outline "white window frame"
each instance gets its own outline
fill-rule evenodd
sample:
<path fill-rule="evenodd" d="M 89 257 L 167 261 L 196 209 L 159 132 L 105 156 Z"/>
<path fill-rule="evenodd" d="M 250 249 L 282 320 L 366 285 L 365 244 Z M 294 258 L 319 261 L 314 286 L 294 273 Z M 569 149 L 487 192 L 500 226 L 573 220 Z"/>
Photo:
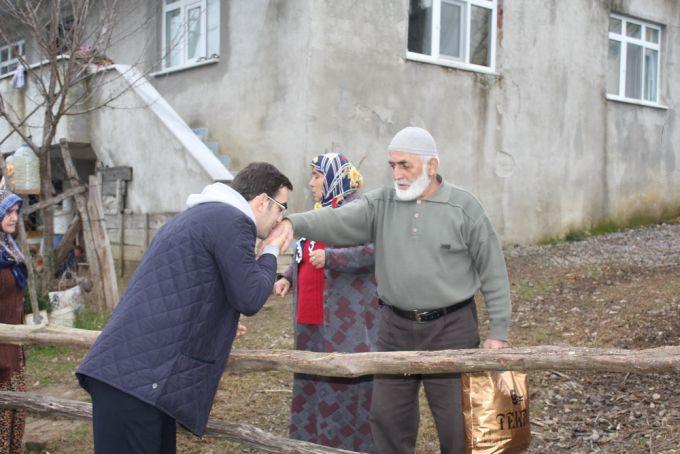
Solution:
<path fill-rule="evenodd" d="M 207 55 L 208 40 L 207 19 L 207 0 L 176 0 L 169 4 L 163 0 L 162 17 L 162 69 L 167 70 L 183 69 L 194 66 L 200 66 L 204 64 L 209 60 L 214 60 L 219 59 L 219 54 Z M 179 39 L 178 45 L 180 49 L 180 62 L 169 66 L 168 63 L 168 57 L 170 54 L 170 43 L 166 42 L 167 35 L 166 31 L 167 27 L 166 17 L 167 13 L 176 10 L 180 10 L 179 21 L 182 30 Z M 201 8 L 201 34 L 199 40 L 199 49 L 197 55 L 190 59 L 188 55 L 189 50 L 188 45 L 188 11 L 198 6 Z M 216 46 L 219 53 L 219 41 Z M 219 1 L 217 13 L 219 17 Z"/>
<path fill-rule="evenodd" d="M 409 51 L 407 46 L 406 59 L 411 60 L 490 74 L 495 74 L 496 58 L 497 22 L 497 0 L 432 0 L 433 5 L 431 39 L 432 53 L 428 55 Z M 469 63 L 469 34 L 471 23 L 471 12 L 472 6 L 482 7 L 491 11 L 490 49 L 489 66 L 478 65 Z M 463 51 L 463 56 L 459 59 L 440 55 L 441 9 L 441 2 L 462 5 L 463 25 L 461 32 L 461 39 Z"/>
<path fill-rule="evenodd" d="M 607 86 L 606 91 L 606 98 L 611 100 L 618 101 L 627 102 L 655 107 L 665 107 L 660 104 L 661 78 L 661 63 L 662 59 L 661 46 L 663 36 L 662 31 L 663 27 L 657 24 L 642 20 L 633 18 L 619 14 L 611 13 L 609 18 L 621 20 L 621 33 L 608 32 L 607 46 L 610 40 L 619 42 L 620 61 L 619 74 L 619 93 L 609 93 Z M 641 98 L 630 98 L 625 95 L 627 65 L 627 47 L 629 43 L 641 46 L 643 58 L 642 61 L 642 94 Z M 652 101 L 644 99 L 645 83 L 645 70 L 644 57 L 646 49 L 656 50 L 658 55 L 657 64 L 656 99 Z M 626 26 L 628 22 L 641 26 L 641 39 L 626 36 Z M 658 31 L 659 43 L 654 43 L 646 40 L 646 34 L 648 28 Z M 606 66 L 607 75 L 608 77 L 610 68 Z"/>
<path fill-rule="evenodd" d="M 4 61 L 0 61 L 0 77 L 10 73 L 14 72 L 16 68 L 10 69 L 8 68 L 15 64 L 18 66 L 20 63 L 19 59 L 13 54 L 12 49 L 17 46 L 21 47 L 20 48 L 20 56 L 25 57 L 26 53 L 25 40 L 19 40 L 8 45 L 0 46 L 0 57 L 1 59 L 2 52 L 6 50 L 8 55 L 8 59 Z M 7 72 L 3 72 L 6 68 Z"/>

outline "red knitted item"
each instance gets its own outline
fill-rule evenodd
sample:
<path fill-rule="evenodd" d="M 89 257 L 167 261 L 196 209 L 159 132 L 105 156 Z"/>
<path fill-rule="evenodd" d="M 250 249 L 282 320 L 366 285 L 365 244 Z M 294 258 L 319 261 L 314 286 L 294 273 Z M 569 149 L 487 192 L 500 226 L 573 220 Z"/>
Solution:
<path fill-rule="evenodd" d="M 318 325 L 323 324 L 324 270 L 323 268 L 319 269 L 315 268 L 309 261 L 309 252 L 308 241 L 302 246 L 302 259 L 298 266 L 298 292 L 297 323 L 312 325 Z M 324 249 L 326 245 L 317 241 L 313 249 L 317 250 Z"/>

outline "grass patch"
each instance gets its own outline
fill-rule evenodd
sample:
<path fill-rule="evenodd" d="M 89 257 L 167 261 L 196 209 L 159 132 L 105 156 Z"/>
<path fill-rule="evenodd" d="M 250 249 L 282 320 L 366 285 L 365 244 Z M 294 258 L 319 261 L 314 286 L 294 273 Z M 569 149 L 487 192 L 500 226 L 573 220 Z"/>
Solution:
<path fill-rule="evenodd" d="M 68 383 L 73 383 L 73 374 L 80 360 L 80 355 L 76 354 L 74 350 L 66 347 L 50 346 L 30 346 L 25 349 L 27 358 L 27 384 L 32 387 L 36 382 L 40 385 L 48 385 Z"/>
<path fill-rule="evenodd" d="M 572 229 L 562 236 L 547 237 L 538 241 L 538 245 L 553 245 L 565 242 L 573 242 L 582 241 L 590 237 L 597 236 L 619 232 L 625 230 L 643 227 L 668 222 L 678 222 L 679 219 L 676 213 L 671 215 L 664 215 L 660 217 L 654 217 L 647 215 L 635 215 L 622 222 L 607 221 L 597 224 L 589 229 Z"/>
<path fill-rule="evenodd" d="M 582 240 L 586 239 L 589 235 L 589 233 L 585 231 L 571 231 L 565 235 L 565 241 L 570 242 L 582 241 Z"/>
<path fill-rule="evenodd" d="M 77 314 L 74 327 L 82 329 L 101 331 L 108 321 L 111 315 L 110 312 L 87 308 L 84 308 Z"/>

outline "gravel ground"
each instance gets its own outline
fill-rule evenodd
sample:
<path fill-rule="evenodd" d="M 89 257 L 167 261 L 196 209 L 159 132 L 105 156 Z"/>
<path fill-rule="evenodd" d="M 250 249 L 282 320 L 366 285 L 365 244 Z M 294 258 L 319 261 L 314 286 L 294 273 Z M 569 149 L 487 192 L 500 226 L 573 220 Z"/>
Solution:
<path fill-rule="evenodd" d="M 580 241 L 541 246 L 520 246 L 505 250 L 511 277 L 513 303 L 512 341 L 516 345 L 569 345 L 590 347 L 640 349 L 680 344 L 680 223 L 669 223 L 593 237 Z M 529 374 L 532 430 L 531 453 L 680 453 L 680 376 L 673 374 L 600 373 L 576 370 L 536 372 Z"/>
<path fill-rule="evenodd" d="M 539 246 L 517 246 L 506 250 L 506 256 L 511 257 L 536 259 L 542 266 L 560 266 L 567 267 L 587 264 L 614 263 L 620 265 L 632 265 L 644 267 L 656 267 L 680 264 L 680 223 L 654 225 L 649 227 L 628 230 L 600 236 L 591 237 L 581 241 Z"/>

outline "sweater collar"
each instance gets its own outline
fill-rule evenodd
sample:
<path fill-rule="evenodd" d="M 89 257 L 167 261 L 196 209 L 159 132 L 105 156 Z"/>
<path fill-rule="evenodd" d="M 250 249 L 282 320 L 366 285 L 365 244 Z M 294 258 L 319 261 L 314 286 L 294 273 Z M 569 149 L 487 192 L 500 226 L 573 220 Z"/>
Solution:
<path fill-rule="evenodd" d="M 193 194 L 188 197 L 186 203 L 188 209 L 200 204 L 215 202 L 228 204 L 236 208 L 242 212 L 255 222 L 255 216 L 249 204 L 241 194 L 232 188 L 222 183 L 215 183 L 206 186 L 200 194 Z"/>
<path fill-rule="evenodd" d="M 437 174 L 437 179 L 440 184 L 438 188 L 429 198 L 425 199 L 426 201 L 442 203 L 445 203 L 449 201 L 451 189 L 449 184 L 445 181 L 441 175 Z"/>

